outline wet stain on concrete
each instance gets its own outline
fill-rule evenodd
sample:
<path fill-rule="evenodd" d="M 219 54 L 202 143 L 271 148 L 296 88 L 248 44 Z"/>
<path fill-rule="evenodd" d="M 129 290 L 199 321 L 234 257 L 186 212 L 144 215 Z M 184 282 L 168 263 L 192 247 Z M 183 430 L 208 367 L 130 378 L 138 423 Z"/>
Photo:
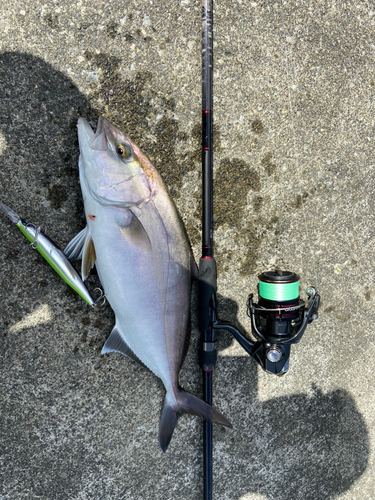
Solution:
<path fill-rule="evenodd" d="M 259 248 L 268 230 L 274 230 L 278 220 L 277 216 L 267 218 L 259 216 L 254 220 L 245 225 L 243 221 L 248 193 L 252 190 L 256 192 L 260 189 L 260 178 L 258 172 L 243 160 L 236 158 L 232 159 L 223 159 L 214 175 L 214 229 L 226 224 L 232 229 L 236 229 L 236 244 L 241 248 L 245 248 L 245 254 L 241 261 L 239 272 L 242 276 L 252 274 L 256 269 L 256 262 L 259 257 Z M 228 271 L 233 264 L 233 257 L 236 253 L 231 250 L 219 251 L 217 253 L 218 274 Z M 260 213 L 262 205 L 264 201 L 262 196 L 255 194 L 252 203 L 256 213 Z"/>
<path fill-rule="evenodd" d="M 96 318 L 92 326 L 96 329 L 101 330 L 99 331 L 104 331 L 105 334 L 107 334 L 106 329 L 110 328 L 110 326 L 112 323 L 112 319 L 108 319 L 108 317 L 104 316 L 103 318 L 102 316 L 97 318 Z"/>
<path fill-rule="evenodd" d="M 132 30 L 132 26 L 127 23 L 124 26 L 116 20 L 112 20 L 107 24 L 106 31 L 108 37 L 114 39 L 117 37 L 121 37 L 127 42 L 138 41 L 136 42 L 144 41 L 149 42 L 154 39 L 150 36 L 144 34 L 141 29 L 137 28 Z M 127 18 L 128 21 L 132 21 L 133 17 L 131 13 Z"/>
<path fill-rule="evenodd" d="M 264 128 L 263 124 L 260 119 L 256 119 L 252 122 L 251 127 L 253 132 L 257 134 L 261 134 L 264 132 Z"/>
<path fill-rule="evenodd" d="M 263 240 L 266 236 L 268 232 L 272 231 L 276 232 L 276 227 L 279 220 L 278 216 L 275 215 L 268 219 L 264 217 L 259 217 L 255 219 L 253 225 L 248 227 L 242 231 L 243 243 L 246 249 L 245 256 L 241 263 L 240 274 L 244 276 L 252 274 L 256 271 L 257 267 L 256 261 L 259 259 L 259 248 Z"/>
<path fill-rule="evenodd" d="M 115 39 L 118 34 L 119 23 L 116 21 L 112 22 L 111 22 L 107 25 L 106 32 L 107 34 L 110 38 Z"/>
<path fill-rule="evenodd" d="M 296 196 L 293 202 L 292 200 L 291 207 L 297 209 L 298 209 L 302 207 L 302 206 L 306 201 L 309 195 L 310 194 L 306 191 L 303 191 L 302 195 L 300 194 L 296 195 Z"/>
<path fill-rule="evenodd" d="M 50 202 L 51 206 L 53 209 L 57 209 L 61 208 L 64 202 L 68 199 L 68 195 L 65 187 L 57 184 L 48 188 L 48 194 L 47 198 Z"/>
<path fill-rule="evenodd" d="M 19 257 L 19 250 L 15 248 L 9 248 L 7 251 L 5 258 L 7 261 L 8 259 L 15 262 L 16 261 L 18 261 Z"/>
<path fill-rule="evenodd" d="M 90 324 L 90 318 L 87 316 L 83 316 L 85 317 L 82 317 L 80 321 L 82 323 L 80 324 L 86 325 L 86 326 Z"/>
<path fill-rule="evenodd" d="M 167 183 L 171 194 L 174 198 L 178 196 L 181 187 L 182 177 L 189 168 L 181 165 L 180 169 L 174 167 L 178 162 L 175 152 L 174 147 L 178 138 L 178 122 L 174 118 L 162 117 L 157 123 L 155 127 L 155 134 L 157 138 L 158 148 L 157 153 L 160 158 L 160 163 L 166 168 L 157 168 L 163 178 Z"/>
<path fill-rule="evenodd" d="M 261 161 L 261 164 L 264 168 L 268 176 L 272 176 L 271 175 L 276 173 L 276 165 L 271 161 L 273 157 L 273 154 L 270 152 L 269 151 Z"/>
<path fill-rule="evenodd" d="M 262 205 L 264 201 L 263 197 L 259 195 L 257 195 L 252 199 L 253 210 L 258 214 L 261 209 Z"/>
<path fill-rule="evenodd" d="M 133 140 L 138 140 L 136 133 L 141 131 L 141 125 L 146 126 L 145 117 L 150 114 L 151 109 L 150 100 L 155 90 L 151 88 L 147 96 L 145 95 L 147 85 L 150 81 L 152 77 L 151 73 L 146 71 L 137 73 L 133 81 L 123 80 L 119 72 L 119 67 L 121 64 L 121 59 L 104 53 L 96 54 L 86 51 L 85 56 L 88 61 L 101 70 L 101 76 L 98 87 L 97 83 L 93 85 L 91 97 L 96 103 L 99 113 L 108 112 L 108 106 L 112 110 L 116 118 L 119 119 L 120 111 L 123 116 L 122 122 L 124 131 L 132 130 Z"/>
<path fill-rule="evenodd" d="M 66 163 L 67 163 L 72 160 L 72 154 L 70 152 L 64 151 L 59 151 L 59 155 L 63 162 Z"/>
<path fill-rule="evenodd" d="M 333 313 L 331 312 L 335 311 L 336 308 L 334 306 L 330 306 L 325 309 L 324 310 L 325 313 Z"/>
<path fill-rule="evenodd" d="M 268 231 L 274 231 L 279 219 L 276 215 L 270 219 L 259 217 L 253 223 L 244 225 L 240 228 L 235 238 L 235 244 L 242 249 L 246 249 L 241 259 L 239 269 L 239 274 L 243 276 L 249 276 L 254 274 L 257 270 L 257 262 L 259 258 L 259 249 Z M 222 273 L 230 271 L 231 267 L 235 264 L 235 260 L 238 259 L 237 253 L 232 250 L 219 251 L 217 253 L 217 267 L 218 275 Z M 260 232 L 259 228 L 263 228 Z"/>
<path fill-rule="evenodd" d="M 337 314 L 337 319 L 343 323 L 347 323 L 351 318 L 351 315 L 347 313 L 342 314 L 338 315 Z"/>
<path fill-rule="evenodd" d="M 262 241 L 262 237 L 258 234 L 255 226 L 251 226 L 253 227 L 248 227 L 245 233 L 242 238 L 241 245 L 246 249 L 244 258 L 242 260 L 240 268 L 240 275 L 245 276 L 253 274 L 256 270 L 256 262 L 258 258 L 258 252 L 260 245 Z"/>
<path fill-rule="evenodd" d="M 85 221 L 84 207 L 83 200 L 80 198 L 79 200 L 78 198 L 75 204 L 75 218 L 81 221 Z"/>
<path fill-rule="evenodd" d="M 198 229 L 199 225 L 199 220 L 196 219 L 195 218 L 193 222 L 190 218 L 185 224 L 186 229 L 191 245 L 193 246 L 200 242 L 201 240 L 201 231 Z"/>
<path fill-rule="evenodd" d="M 164 103 L 165 108 L 170 110 L 173 111 L 175 110 L 176 106 L 175 100 L 173 98 L 163 97 L 161 98 L 163 105 Z"/>
<path fill-rule="evenodd" d="M 45 16 L 45 20 L 48 26 L 53 29 L 57 28 L 59 24 L 58 16 L 51 13 L 49 13 Z"/>
<path fill-rule="evenodd" d="M 124 79 L 120 74 L 119 70 L 121 63 L 121 59 L 103 54 L 94 54 L 86 51 L 86 57 L 93 67 L 99 68 L 101 72 L 99 84 L 93 84 L 90 99 L 94 103 L 98 113 L 108 119 L 131 137 L 149 158 L 161 175 L 166 185 L 173 197 L 177 197 L 180 192 L 184 174 L 193 168 L 194 157 L 187 161 L 176 153 L 177 141 L 185 140 L 180 131 L 177 120 L 171 115 L 176 105 L 175 101 L 168 91 L 161 93 L 152 82 L 152 74 L 147 71 L 138 72 L 133 79 Z M 155 140 L 147 139 L 151 132 Z M 155 120 L 155 116 L 161 116 L 159 120 Z"/>
<path fill-rule="evenodd" d="M 247 202 L 247 195 L 250 190 L 258 191 L 260 188 L 260 178 L 258 172 L 243 160 L 235 158 L 226 158 L 221 161 L 219 166 L 214 175 L 214 211 L 215 217 L 214 228 L 226 223 L 239 229 L 243 215 L 243 212 Z"/>

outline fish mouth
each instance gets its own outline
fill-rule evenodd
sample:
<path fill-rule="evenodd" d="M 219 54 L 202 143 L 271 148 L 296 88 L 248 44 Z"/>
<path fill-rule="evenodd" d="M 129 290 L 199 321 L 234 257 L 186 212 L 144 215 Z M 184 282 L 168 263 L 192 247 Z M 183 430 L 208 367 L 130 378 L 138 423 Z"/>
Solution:
<path fill-rule="evenodd" d="M 93 150 L 105 151 L 109 148 L 106 131 L 105 122 L 107 122 L 103 117 L 99 117 L 95 133 L 88 121 L 84 117 L 79 117 L 77 125 L 78 131 L 78 135 L 80 147 L 85 144 Z"/>

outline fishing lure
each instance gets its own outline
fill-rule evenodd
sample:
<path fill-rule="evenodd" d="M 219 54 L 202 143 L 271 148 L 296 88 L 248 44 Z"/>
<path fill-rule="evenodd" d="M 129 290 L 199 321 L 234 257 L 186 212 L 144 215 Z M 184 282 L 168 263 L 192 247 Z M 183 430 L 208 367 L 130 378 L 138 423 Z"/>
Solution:
<path fill-rule="evenodd" d="M 18 214 L 4 204 L 0 202 L 0 209 L 18 228 L 21 232 L 30 242 L 32 247 L 37 250 L 48 263 L 69 286 L 88 304 L 94 306 L 95 302 L 86 286 L 67 257 L 59 247 L 37 227 L 20 218 Z"/>

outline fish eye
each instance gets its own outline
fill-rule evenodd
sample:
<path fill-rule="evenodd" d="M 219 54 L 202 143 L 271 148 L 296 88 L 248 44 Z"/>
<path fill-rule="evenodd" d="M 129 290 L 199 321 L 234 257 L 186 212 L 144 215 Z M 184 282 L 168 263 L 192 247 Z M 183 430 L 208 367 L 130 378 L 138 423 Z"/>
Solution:
<path fill-rule="evenodd" d="M 129 146 L 121 144 L 120 144 L 116 147 L 116 151 L 118 155 L 126 159 L 127 159 L 131 156 L 132 152 Z"/>

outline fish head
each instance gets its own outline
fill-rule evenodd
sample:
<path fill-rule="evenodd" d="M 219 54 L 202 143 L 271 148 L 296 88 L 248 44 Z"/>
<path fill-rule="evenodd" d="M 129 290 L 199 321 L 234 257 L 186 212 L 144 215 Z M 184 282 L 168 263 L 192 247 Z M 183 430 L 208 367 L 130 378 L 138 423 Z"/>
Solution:
<path fill-rule="evenodd" d="M 96 131 L 94 132 L 87 120 L 81 117 L 77 123 L 80 154 L 79 166 L 80 173 L 93 197 L 102 204 L 128 207 L 141 204 L 148 200 L 153 194 L 153 183 L 137 154 L 139 151 L 126 134 L 103 118 L 99 118 Z"/>

